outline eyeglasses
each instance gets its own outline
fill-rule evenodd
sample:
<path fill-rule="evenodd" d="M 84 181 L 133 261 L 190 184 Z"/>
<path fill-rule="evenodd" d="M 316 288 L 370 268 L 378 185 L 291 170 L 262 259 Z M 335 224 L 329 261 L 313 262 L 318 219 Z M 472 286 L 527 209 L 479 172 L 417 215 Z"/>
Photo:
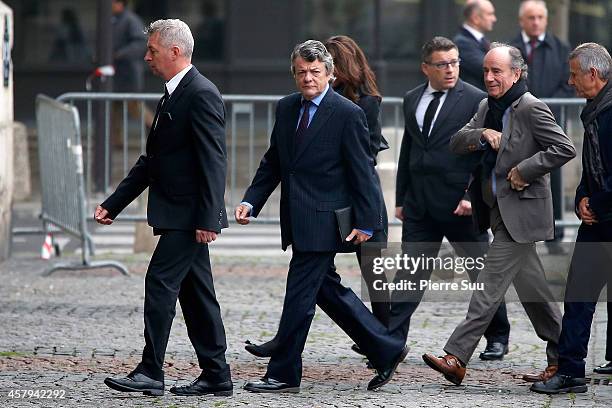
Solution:
<path fill-rule="evenodd" d="M 434 67 L 439 70 L 443 70 L 447 68 L 447 67 L 451 67 L 454 68 L 460 66 L 460 61 L 462 60 L 458 59 L 457 60 L 445 61 L 434 63 L 426 62 L 426 64 Z"/>

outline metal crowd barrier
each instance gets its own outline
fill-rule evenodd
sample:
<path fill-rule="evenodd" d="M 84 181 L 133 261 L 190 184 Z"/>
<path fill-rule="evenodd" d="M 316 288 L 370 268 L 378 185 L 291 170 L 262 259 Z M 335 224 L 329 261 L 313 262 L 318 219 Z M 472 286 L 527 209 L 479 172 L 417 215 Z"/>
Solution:
<path fill-rule="evenodd" d="M 50 230 L 50 224 L 73 236 L 81 241 L 82 263 L 57 263 L 46 269 L 43 275 L 48 275 L 58 270 L 77 270 L 108 267 L 114 268 L 127 275 L 127 268 L 120 263 L 113 261 L 91 261 L 90 256 L 94 251 L 93 241 L 87 229 L 84 185 L 83 174 L 83 164 L 79 114 L 75 108 L 56 101 L 44 95 L 38 95 L 36 99 L 36 113 L 42 201 L 41 217 L 45 234 Z"/>
<path fill-rule="evenodd" d="M 134 151 L 139 154 L 145 151 L 147 130 L 145 120 L 146 103 L 150 102 L 153 107 L 162 94 L 103 93 L 76 92 L 60 95 L 57 100 L 76 106 L 81 110 L 85 119 L 85 186 L 87 207 L 92 213 L 93 209 L 88 200 L 93 197 L 93 148 L 104 148 L 104 177 L 103 187 L 104 193 L 109 193 L 113 188 L 128 172 L 136 158 Z M 273 127 L 275 104 L 283 96 L 245 95 L 223 95 L 228 114 L 227 134 L 229 166 L 226 202 L 229 210 L 238 203 L 244 190 L 252 178 L 267 144 Z M 402 108 L 403 99 L 398 97 L 386 97 L 382 99 L 381 115 L 384 135 L 390 143 L 391 149 L 381 155 L 378 166 L 379 172 L 390 171 L 394 180 L 404 126 Z M 582 99 L 568 98 L 542 99 L 550 106 L 560 107 L 559 123 L 565 128 L 571 116 L 569 110 L 581 106 L 586 102 Z M 94 104 L 102 104 L 105 123 L 104 146 L 94 146 L 94 121 L 93 116 Z M 111 139 L 118 137 L 111 134 L 112 103 L 120 104 L 121 126 L 120 144 L 113 148 Z M 277 191 L 258 219 L 258 223 L 279 223 L 277 208 L 274 201 L 279 199 Z M 136 125 L 130 126 L 128 103 L 135 100 L 139 107 L 139 118 Z M 117 220 L 134 221 L 142 221 L 147 219 L 145 214 L 126 213 L 121 215 Z M 557 220 L 557 225 L 564 227 L 577 227 L 578 221 Z M 111 159 L 111 150 L 113 155 L 120 154 L 120 160 Z M 120 174 L 113 174 L 113 169 L 120 167 Z M 390 219 L 391 224 L 401 224 L 398 220 Z"/>

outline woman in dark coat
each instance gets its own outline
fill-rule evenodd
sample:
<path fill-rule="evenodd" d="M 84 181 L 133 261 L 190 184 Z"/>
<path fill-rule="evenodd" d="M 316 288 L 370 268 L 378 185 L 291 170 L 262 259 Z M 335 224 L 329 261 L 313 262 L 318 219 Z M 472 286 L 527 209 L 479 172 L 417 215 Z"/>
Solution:
<path fill-rule="evenodd" d="M 388 147 L 387 143 L 381 132 L 380 111 L 381 97 L 376 84 L 375 75 L 369 65 L 363 52 L 353 39 L 347 36 L 340 35 L 329 38 L 324 44 L 334 59 L 334 73 L 335 79 L 333 83 L 334 90 L 361 107 L 365 113 L 369 130 L 370 140 L 370 151 L 375 164 L 378 153 Z M 387 241 L 388 222 L 387 215 L 379 179 L 376 174 L 378 179 L 383 223 L 384 230 L 376 231 L 369 242 L 366 259 L 362 259 L 362 248 L 357 249 L 357 256 L 364 281 L 367 286 L 373 313 L 383 324 L 387 325 L 389 317 L 389 295 L 387 291 L 375 291 L 372 285 L 376 279 L 385 279 L 385 275 L 375 275 L 372 271 L 372 258 L 380 256 L 380 249 Z"/>

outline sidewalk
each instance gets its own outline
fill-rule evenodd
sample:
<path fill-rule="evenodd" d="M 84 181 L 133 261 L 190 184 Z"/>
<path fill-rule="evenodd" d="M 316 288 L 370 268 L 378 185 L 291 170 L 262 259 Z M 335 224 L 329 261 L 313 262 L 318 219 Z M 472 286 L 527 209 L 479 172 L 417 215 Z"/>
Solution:
<path fill-rule="evenodd" d="M 508 303 L 508 311 L 512 326 L 509 354 L 503 362 L 482 362 L 476 357 L 471 363 L 463 386 L 452 386 L 422 363 L 421 355 L 425 352 L 441 353 L 443 345 L 457 323 L 464 318 L 467 305 L 455 303 L 423 303 L 415 313 L 409 338 L 410 353 L 392 381 L 378 392 L 367 392 L 366 386 L 373 373 L 365 367 L 364 360 L 349 349 L 352 343 L 319 309 L 315 317 L 304 353 L 304 375 L 301 394 L 260 395 L 242 391 L 245 380 L 256 379 L 264 374 L 266 360 L 255 358 L 243 350 L 245 339 L 256 341 L 267 340 L 275 333 L 281 311 L 288 258 L 284 256 L 257 259 L 217 257 L 213 255 L 213 268 L 218 299 L 221 305 L 228 342 L 227 358 L 231 366 L 235 389 L 232 398 L 209 397 L 179 398 L 167 392 L 162 398 L 145 397 L 139 394 L 123 394 L 108 389 L 102 382 L 106 376 L 126 374 L 138 363 L 143 344 L 143 318 L 142 314 L 146 258 L 132 256 L 124 259 L 133 275 L 126 278 L 112 271 L 85 272 L 59 272 L 45 278 L 40 275 L 47 263 L 29 258 L 14 258 L 0 265 L 0 407 L 41 406 L 114 406 L 137 407 L 156 406 L 265 407 L 421 407 L 425 406 L 446 407 L 597 407 L 612 406 L 612 386 L 606 376 L 591 376 L 598 385 L 591 385 L 586 394 L 549 397 L 532 393 L 520 379 L 522 373 L 542 370 L 545 365 L 544 343 L 537 338 L 520 304 Z M 170 338 L 166 360 L 166 389 L 178 382 L 184 385 L 200 373 L 187 333 L 179 305 Z M 603 361 L 607 315 L 603 303 L 595 315 L 586 373 Z M 359 293 L 359 276 L 352 256 L 343 256 L 338 262 L 343 281 Z M 65 390 L 64 399 L 8 398 L 10 390 L 44 390 Z"/>

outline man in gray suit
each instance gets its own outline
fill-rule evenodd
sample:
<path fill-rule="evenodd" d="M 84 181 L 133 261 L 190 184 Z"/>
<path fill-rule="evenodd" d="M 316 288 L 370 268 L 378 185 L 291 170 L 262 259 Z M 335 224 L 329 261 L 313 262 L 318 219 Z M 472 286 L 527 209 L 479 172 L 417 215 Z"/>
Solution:
<path fill-rule="evenodd" d="M 493 44 L 484 61 L 484 79 L 489 97 L 480 104 L 478 111 L 471 121 L 451 139 L 451 150 L 459 154 L 481 151 L 481 160 L 469 188 L 474 218 L 481 232 L 490 226 L 494 235 L 485 266 L 478 276 L 478 282 L 485 288 L 473 292 L 466 318 L 456 328 L 444 348 L 446 355 L 442 357 L 424 353 L 423 359 L 433 369 L 441 373 L 452 383 L 459 385 L 465 376 L 466 366 L 512 282 L 538 336 L 547 342 L 548 368 L 536 378 L 550 378 L 558 369 L 558 342 L 561 329 L 561 314 L 558 306 L 554 303 L 534 242 L 550 239 L 555 235 L 549 173 L 572 159 L 576 154 L 573 144 L 557 124 L 549 108 L 528 92 L 525 82 L 527 67 L 518 49 L 504 44 Z"/>

